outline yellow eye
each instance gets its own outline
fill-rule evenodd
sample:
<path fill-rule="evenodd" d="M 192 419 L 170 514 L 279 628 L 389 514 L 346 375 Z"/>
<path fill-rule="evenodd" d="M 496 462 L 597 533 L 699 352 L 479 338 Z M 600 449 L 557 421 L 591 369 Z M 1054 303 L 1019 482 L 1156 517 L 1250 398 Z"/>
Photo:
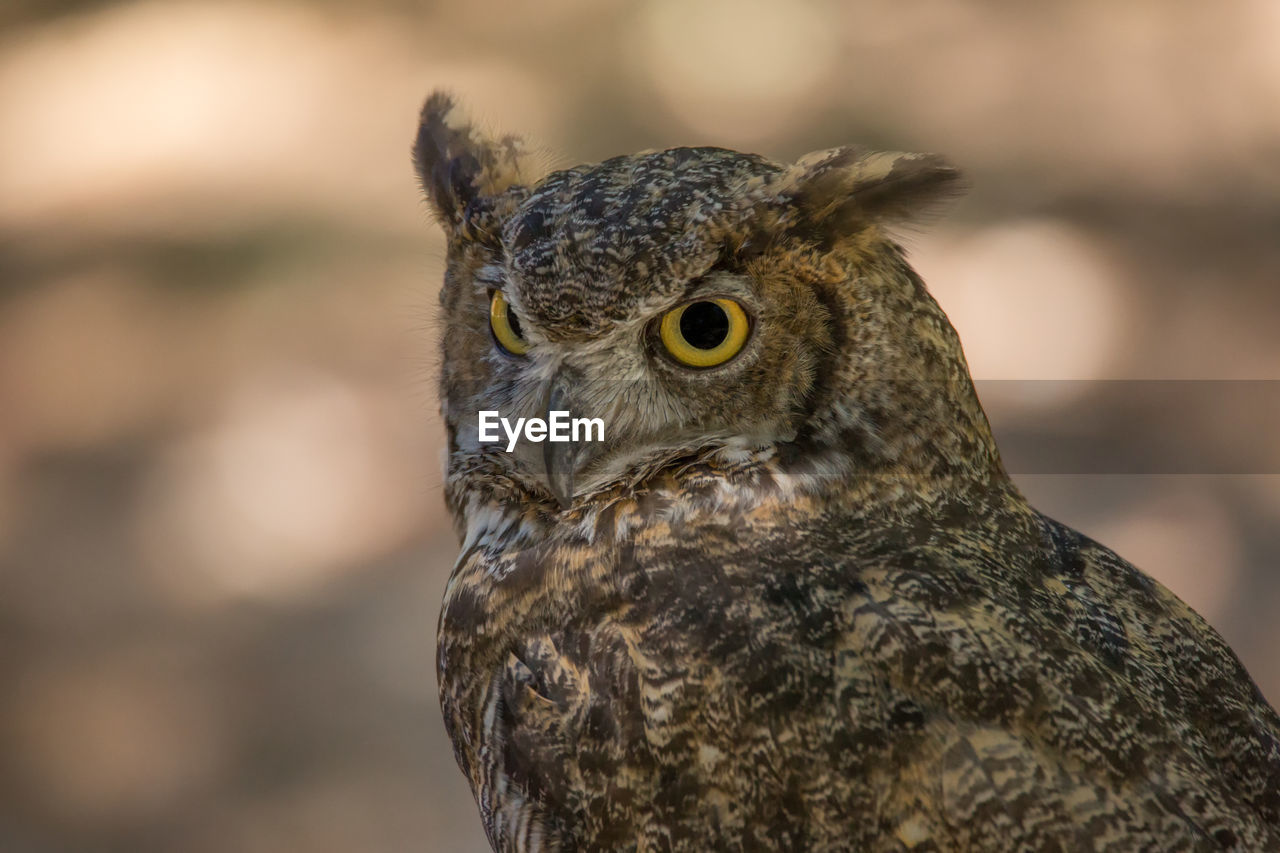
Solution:
<path fill-rule="evenodd" d="M 750 322 L 742 307 L 734 301 L 726 297 L 692 302 L 672 310 L 662 317 L 659 330 L 662 342 L 670 355 L 678 362 L 689 367 L 706 368 L 723 364 L 740 352 L 748 339 L 750 331 Z"/>
<path fill-rule="evenodd" d="M 492 333 L 496 341 L 501 348 L 512 355 L 521 356 L 528 352 L 528 344 L 523 337 L 519 321 L 509 303 L 500 291 L 495 291 L 492 295 L 489 314 Z"/>

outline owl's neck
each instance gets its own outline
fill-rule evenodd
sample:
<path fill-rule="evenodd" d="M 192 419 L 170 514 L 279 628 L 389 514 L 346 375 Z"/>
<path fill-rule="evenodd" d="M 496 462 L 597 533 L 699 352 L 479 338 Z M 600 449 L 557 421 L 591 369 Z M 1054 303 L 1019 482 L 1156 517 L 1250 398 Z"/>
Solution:
<path fill-rule="evenodd" d="M 982 484 L 1006 477 L 988 421 L 978 400 L 956 331 L 896 246 L 889 251 L 858 259 L 856 278 L 831 287 L 824 300 L 832 316 L 839 358 L 821 368 L 801 441 L 847 452 L 858 470 L 894 474 L 959 486 L 966 481 Z"/>

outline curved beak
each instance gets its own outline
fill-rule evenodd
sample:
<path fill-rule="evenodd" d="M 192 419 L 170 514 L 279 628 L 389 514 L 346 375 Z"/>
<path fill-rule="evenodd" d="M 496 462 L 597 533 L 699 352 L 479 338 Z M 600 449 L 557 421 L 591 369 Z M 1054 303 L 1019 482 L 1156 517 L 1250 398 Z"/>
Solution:
<path fill-rule="evenodd" d="M 591 442 L 589 428 L 580 435 L 576 424 L 572 424 L 565 440 L 555 440 L 550 433 L 543 447 L 543 462 L 546 484 L 563 509 L 568 509 L 575 496 L 575 480 L 580 471 L 598 455 L 600 442 Z M 574 411 L 569 389 L 574 385 L 575 375 L 561 367 L 548 382 L 545 389 L 543 408 L 546 422 L 551 425 L 557 418 L 571 420 L 584 413 Z"/>

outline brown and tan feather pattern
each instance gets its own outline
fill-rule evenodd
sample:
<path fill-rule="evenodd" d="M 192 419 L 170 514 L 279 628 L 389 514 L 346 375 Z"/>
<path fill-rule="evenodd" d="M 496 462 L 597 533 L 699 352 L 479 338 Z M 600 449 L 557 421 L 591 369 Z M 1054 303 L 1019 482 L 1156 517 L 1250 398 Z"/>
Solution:
<path fill-rule="evenodd" d="M 441 397 L 449 438 L 446 498 L 463 544 L 440 614 L 438 665 L 444 719 L 496 850 L 916 850 L 1280 850 L 1280 720 L 1216 632 L 1170 592 L 1106 548 L 1033 510 L 1005 474 L 952 327 L 886 232 L 956 191 L 958 174 L 938 157 L 835 149 L 786 165 L 715 148 L 654 151 L 544 175 L 531 173 L 515 139 L 486 139 L 439 93 L 428 100 L 415 149 L 415 165 L 449 240 Z M 656 317 L 698 295 L 731 296 L 752 315 L 751 340 L 724 367 L 690 371 L 661 356 L 652 339 Z M 543 449 L 478 443 L 477 410 L 540 415 L 550 398 L 607 421 L 605 443 L 567 456 L 576 485 L 560 496 Z M 492 291 L 508 298 L 530 347 L 522 359 L 499 351 L 487 326 Z"/>

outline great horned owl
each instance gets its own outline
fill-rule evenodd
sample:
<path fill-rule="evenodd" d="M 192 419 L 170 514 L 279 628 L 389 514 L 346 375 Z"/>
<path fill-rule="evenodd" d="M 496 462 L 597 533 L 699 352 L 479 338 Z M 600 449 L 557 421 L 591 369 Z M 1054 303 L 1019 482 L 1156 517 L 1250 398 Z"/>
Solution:
<path fill-rule="evenodd" d="M 807 156 L 791 166 L 719 148 L 671 148 L 543 174 L 516 137 L 486 138 L 440 93 L 427 99 L 413 154 L 420 181 L 448 237 L 441 402 L 449 440 L 445 495 L 463 544 L 440 612 L 438 671 L 444 718 L 491 843 L 498 850 L 1280 850 L 1280 721 L 1221 637 L 1182 601 L 1110 550 L 1031 508 L 1004 471 L 954 331 L 889 234 L 956 190 L 958 173 L 939 157 L 841 148 Z M 603 441 L 482 441 L 481 411 L 514 421 L 559 410 L 603 421 Z"/>

